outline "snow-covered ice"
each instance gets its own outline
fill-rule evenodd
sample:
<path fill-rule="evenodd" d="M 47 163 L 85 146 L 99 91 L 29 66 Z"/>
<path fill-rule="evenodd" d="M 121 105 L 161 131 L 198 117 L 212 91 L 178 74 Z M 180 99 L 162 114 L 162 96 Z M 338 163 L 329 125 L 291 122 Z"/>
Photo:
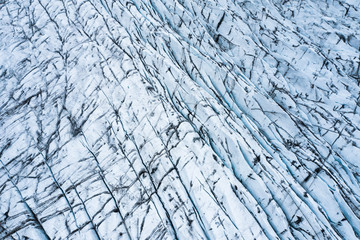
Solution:
<path fill-rule="evenodd" d="M 0 239 L 356 239 L 360 238 L 360 3 L 355 0 L 317 1 L 260 0 L 244 1 L 220 0 L 132 0 L 128 1 L 112 0 L 0 0 Z"/>

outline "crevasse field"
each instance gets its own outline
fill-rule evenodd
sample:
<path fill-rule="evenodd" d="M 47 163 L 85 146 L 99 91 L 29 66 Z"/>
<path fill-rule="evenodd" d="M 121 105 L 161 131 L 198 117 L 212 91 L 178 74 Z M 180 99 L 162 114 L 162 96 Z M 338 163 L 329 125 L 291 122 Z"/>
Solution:
<path fill-rule="evenodd" d="M 99 239 L 179 239 L 183 240 L 200 239 L 346 239 L 360 239 L 360 1 L 352 0 L 121 0 L 0 0 L 0 239 Z"/>

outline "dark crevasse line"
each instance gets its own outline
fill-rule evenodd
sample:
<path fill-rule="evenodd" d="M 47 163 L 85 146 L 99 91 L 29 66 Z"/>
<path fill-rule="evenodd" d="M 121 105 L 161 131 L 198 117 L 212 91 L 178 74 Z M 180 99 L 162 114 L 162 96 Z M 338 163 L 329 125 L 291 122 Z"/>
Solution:
<path fill-rule="evenodd" d="M 99 171 L 98 173 L 102 181 L 111 197 L 116 208 L 119 214 L 122 222 L 120 223 L 123 224 L 127 235 L 130 240 L 132 239 L 132 238 L 127 225 L 125 221 L 126 220 L 123 213 L 122 212 L 117 201 L 106 180 L 106 178 L 97 158 L 97 157 L 93 151 L 89 148 L 85 135 L 83 135 L 85 142 L 87 145 L 84 144 L 84 146 L 89 152 L 92 156 L 94 160 Z"/>
<path fill-rule="evenodd" d="M 177 231 L 169 213 L 169 211 L 164 202 L 160 196 L 158 192 L 158 188 L 155 184 L 151 174 L 148 167 L 146 165 L 140 153 L 140 151 L 134 139 L 129 135 L 128 134 L 124 127 L 121 120 L 120 121 L 120 122 L 124 132 L 125 132 L 125 136 L 127 136 L 135 147 L 136 151 L 138 155 L 141 160 L 142 165 L 145 169 L 145 170 L 150 177 L 150 180 L 155 192 L 155 194 L 158 198 L 164 211 L 165 211 L 166 217 L 171 227 L 172 233 L 173 234 L 175 239 L 179 239 Z"/>
<path fill-rule="evenodd" d="M 98 231 L 95 224 L 94 223 L 91 216 L 90 215 L 86 207 L 85 203 L 81 197 L 79 192 L 77 191 L 76 186 L 75 187 L 73 183 L 72 182 L 72 186 L 77 196 L 80 200 L 85 212 L 88 219 L 90 223 L 95 235 L 98 240 L 102 239 L 99 232 Z"/>
<path fill-rule="evenodd" d="M 0 161 L 2 166 L 1 168 L 5 170 L 8 178 L 8 181 L 10 181 L 12 185 L 15 189 L 20 198 L 21 202 L 25 205 L 25 207 L 29 214 L 31 218 L 35 223 L 37 228 L 38 228 L 40 233 L 41 233 L 39 237 L 41 236 L 42 238 L 50 240 L 51 239 L 48 235 L 42 224 L 39 220 L 36 215 L 32 209 L 28 204 L 24 198 L 20 190 L 12 179 L 11 175 L 6 166 L 1 159 L 1 156 L 4 151 L 8 147 L 12 144 L 9 142 L 7 146 L 3 147 L 3 148 L 0 153 Z"/>
<path fill-rule="evenodd" d="M 173 159 L 170 153 L 167 145 L 164 141 L 158 134 L 158 133 L 154 127 L 149 120 L 148 121 L 152 128 L 155 133 L 156 133 L 157 137 L 161 139 L 163 145 L 164 145 L 167 157 L 169 158 L 176 172 L 179 177 L 181 183 L 185 191 L 187 196 L 191 202 L 192 205 L 196 212 L 196 215 L 200 224 L 202 230 L 206 238 L 206 239 L 210 239 L 210 238 L 206 231 L 204 222 L 201 216 L 201 214 L 198 210 L 198 206 L 196 206 L 194 201 L 184 183 L 181 177 L 181 175 L 178 169 L 175 164 Z"/>

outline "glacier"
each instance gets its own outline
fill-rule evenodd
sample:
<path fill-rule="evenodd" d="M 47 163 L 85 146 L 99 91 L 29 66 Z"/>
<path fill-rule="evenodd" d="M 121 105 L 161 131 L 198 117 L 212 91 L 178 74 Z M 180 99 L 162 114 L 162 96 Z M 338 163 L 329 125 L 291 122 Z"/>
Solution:
<path fill-rule="evenodd" d="M 196 0 L 52 0 L 0 0 L 0 239 L 293 239 L 360 239 L 360 2 L 355 0 Z"/>

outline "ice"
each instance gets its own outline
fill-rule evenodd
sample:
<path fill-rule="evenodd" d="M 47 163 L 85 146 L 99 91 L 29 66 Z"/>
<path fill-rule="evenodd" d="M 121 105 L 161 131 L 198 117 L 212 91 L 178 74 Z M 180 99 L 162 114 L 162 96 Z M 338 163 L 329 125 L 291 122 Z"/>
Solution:
<path fill-rule="evenodd" d="M 159 0 L 134 0 L 128 1 L 90 0 L 20 1 L 10 0 L 0 2 L 0 239 L 355 239 L 360 238 L 360 172 L 358 159 L 360 155 L 360 59 L 360 4 L 352 0 L 324 1 L 305 0 L 301 1 Z"/>

